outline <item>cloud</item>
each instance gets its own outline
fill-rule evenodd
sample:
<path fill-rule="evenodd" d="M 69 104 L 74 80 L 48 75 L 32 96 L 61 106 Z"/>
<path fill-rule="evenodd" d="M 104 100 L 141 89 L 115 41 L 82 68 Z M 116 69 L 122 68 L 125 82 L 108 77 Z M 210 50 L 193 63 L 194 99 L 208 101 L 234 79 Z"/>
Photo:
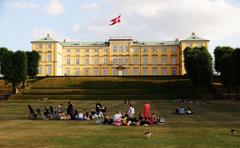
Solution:
<path fill-rule="evenodd" d="M 122 25 L 123 28 L 128 27 L 126 31 L 131 32 L 135 35 L 139 35 L 138 31 L 142 29 L 140 36 L 144 38 L 152 39 L 159 38 L 170 38 L 179 37 L 186 38 L 186 36 L 192 32 L 199 34 L 206 38 L 211 39 L 221 39 L 234 34 L 240 34 L 240 5 L 233 5 L 233 4 L 223 0 L 170 0 L 166 1 L 162 0 L 153 0 L 149 1 L 143 0 L 130 0 L 132 1 L 124 0 L 107 0 L 113 8 L 114 12 L 121 12 L 124 17 L 122 21 L 126 22 L 126 26 Z M 139 29 L 134 29 L 136 27 Z"/>
<path fill-rule="evenodd" d="M 83 9 L 90 11 L 94 11 L 98 9 L 99 9 L 99 4 L 95 2 L 90 3 L 86 4 L 85 4 L 81 6 Z"/>
<path fill-rule="evenodd" d="M 30 9 L 34 9 L 39 8 L 39 4 L 34 2 L 22 2 L 10 1 L 6 1 L 5 4 L 7 7 L 13 8 L 17 8 Z"/>
<path fill-rule="evenodd" d="M 64 8 L 63 4 L 58 1 L 60 0 L 50 0 L 48 4 L 45 8 L 45 11 L 47 15 L 52 16 L 58 15 L 63 13 L 64 12 Z"/>
<path fill-rule="evenodd" d="M 73 24 L 72 31 L 75 33 L 79 33 L 80 31 L 80 25 L 79 24 L 75 24 L 74 26 Z"/>

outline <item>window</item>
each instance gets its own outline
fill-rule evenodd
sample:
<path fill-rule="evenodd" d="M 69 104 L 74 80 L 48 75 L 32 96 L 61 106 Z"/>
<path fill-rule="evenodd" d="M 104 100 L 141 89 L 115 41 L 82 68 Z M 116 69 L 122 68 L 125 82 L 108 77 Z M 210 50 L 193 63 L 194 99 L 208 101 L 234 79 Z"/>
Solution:
<path fill-rule="evenodd" d="M 48 43 L 47 46 L 48 49 L 52 48 L 51 47 L 51 43 Z"/>
<path fill-rule="evenodd" d="M 85 57 L 84 62 L 84 64 L 88 65 L 89 63 L 89 57 Z"/>
<path fill-rule="evenodd" d="M 94 76 L 98 76 L 98 72 L 99 73 L 97 68 L 95 68 L 94 71 Z"/>
<path fill-rule="evenodd" d="M 117 64 L 117 59 L 118 58 L 114 57 L 112 59 L 112 64 L 115 65 Z"/>
<path fill-rule="evenodd" d="M 129 74 L 129 69 L 126 69 L 122 72 L 124 72 L 123 75 L 128 76 Z"/>
<path fill-rule="evenodd" d="M 124 48 L 124 52 L 129 52 L 129 50 L 128 46 L 125 46 Z"/>
<path fill-rule="evenodd" d="M 139 51 L 139 49 L 138 48 L 134 48 L 133 51 L 136 55 Z"/>
<path fill-rule="evenodd" d="M 129 57 L 126 56 L 124 59 L 124 64 L 129 64 Z"/>
<path fill-rule="evenodd" d="M 69 53 L 72 51 L 69 49 L 67 49 L 66 52 Z"/>
<path fill-rule="evenodd" d="M 117 52 L 117 46 L 115 45 L 113 46 L 112 47 L 112 52 L 115 53 Z"/>
<path fill-rule="evenodd" d="M 158 73 L 157 72 L 157 68 L 153 68 L 152 71 L 152 75 L 157 75 Z"/>
<path fill-rule="evenodd" d="M 114 67 L 112 70 L 112 74 L 113 76 L 117 75 L 117 71 Z"/>
<path fill-rule="evenodd" d="M 85 50 L 85 53 L 89 53 L 89 49 L 87 47 Z"/>
<path fill-rule="evenodd" d="M 67 57 L 66 61 L 66 65 L 70 65 L 70 57 Z"/>
<path fill-rule="evenodd" d="M 75 53 L 79 53 L 80 51 L 80 49 L 75 49 Z"/>
<path fill-rule="evenodd" d="M 152 56 L 152 64 L 155 65 L 157 64 L 157 61 L 158 57 L 156 56 Z"/>
<path fill-rule="evenodd" d="M 107 53 L 108 51 L 109 50 L 105 47 L 104 49 L 103 47 L 103 53 Z"/>
<path fill-rule="evenodd" d="M 144 48 L 143 51 L 145 53 L 149 52 L 148 51 L 147 48 Z"/>
<path fill-rule="evenodd" d="M 166 55 L 162 55 L 161 65 L 162 64 L 167 64 L 167 56 Z"/>
<path fill-rule="evenodd" d="M 176 47 L 172 47 L 172 53 L 176 53 L 177 49 Z"/>
<path fill-rule="evenodd" d="M 98 53 L 98 48 L 94 48 L 94 52 L 97 53 Z"/>
<path fill-rule="evenodd" d="M 66 69 L 65 74 L 65 75 L 69 76 L 70 74 L 70 69 Z"/>
<path fill-rule="evenodd" d="M 37 44 L 37 49 L 41 49 L 42 48 L 42 44 L 38 43 L 40 44 Z"/>
<path fill-rule="evenodd" d="M 41 75 L 42 75 L 42 66 L 39 66 L 39 70 L 38 74 Z"/>
<path fill-rule="evenodd" d="M 119 46 L 119 52 L 122 53 L 123 51 L 123 46 L 121 46 L 123 45 Z"/>
<path fill-rule="evenodd" d="M 157 51 L 157 49 L 156 48 L 152 48 L 152 53 L 156 53 Z"/>
<path fill-rule="evenodd" d="M 107 69 L 103 69 L 102 75 L 105 75 L 103 76 L 107 75 Z"/>
<path fill-rule="evenodd" d="M 166 53 L 167 51 L 167 49 L 166 48 L 162 48 L 162 53 Z"/>
<path fill-rule="evenodd" d="M 138 68 L 134 68 L 133 71 L 133 72 L 135 76 L 139 75 L 139 69 Z"/>
<path fill-rule="evenodd" d="M 148 69 L 147 68 L 143 68 L 143 72 L 142 73 L 143 75 L 147 75 L 148 73 Z"/>
<path fill-rule="evenodd" d="M 173 55 L 171 57 L 171 64 L 176 64 L 176 57 L 177 56 Z"/>
<path fill-rule="evenodd" d="M 175 76 L 176 74 L 176 70 L 177 72 L 176 68 L 172 68 L 171 71 L 171 75 Z"/>
<path fill-rule="evenodd" d="M 138 56 L 134 56 L 134 64 L 139 64 L 139 57 Z"/>
<path fill-rule="evenodd" d="M 46 75 L 51 75 L 51 67 L 52 66 L 48 65 L 46 67 Z"/>
<path fill-rule="evenodd" d="M 94 64 L 97 65 L 98 63 L 98 58 L 96 56 L 94 59 Z"/>
<path fill-rule="evenodd" d="M 122 56 L 119 56 L 118 60 L 119 62 L 117 63 L 121 65 L 123 62 Z"/>
<path fill-rule="evenodd" d="M 52 60 L 51 56 L 52 58 L 52 54 L 51 53 L 47 53 L 47 61 L 51 61 Z"/>
<path fill-rule="evenodd" d="M 103 64 L 107 64 L 107 57 L 105 55 L 103 58 Z"/>
<path fill-rule="evenodd" d="M 143 64 L 148 64 L 148 57 L 147 56 L 143 56 Z"/>
<path fill-rule="evenodd" d="M 75 76 L 79 76 L 80 74 L 80 70 L 79 69 L 75 69 Z"/>
<path fill-rule="evenodd" d="M 167 67 L 166 69 L 165 67 L 161 69 L 162 75 L 165 76 L 167 75 Z"/>
<path fill-rule="evenodd" d="M 87 76 L 89 75 L 89 69 L 85 68 L 84 71 L 84 75 Z"/>
<path fill-rule="evenodd" d="M 79 57 L 76 57 L 75 60 L 75 64 L 78 65 L 80 64 L 80 61 Z"/>

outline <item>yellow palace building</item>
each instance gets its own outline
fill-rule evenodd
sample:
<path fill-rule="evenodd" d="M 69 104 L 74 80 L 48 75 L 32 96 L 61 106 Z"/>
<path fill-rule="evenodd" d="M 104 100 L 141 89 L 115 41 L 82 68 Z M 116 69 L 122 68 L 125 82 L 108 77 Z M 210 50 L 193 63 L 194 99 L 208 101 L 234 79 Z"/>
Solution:
<path fill-rule="evenodd" d="M 45 37 L 35 41 L 32 41 L 32 50 L 39 51 L 41 58 L 39 66 L 39 72 L 38 76 L 65 76 L 63 75 L 70 76 L 165 76 L 184 75 L 185 73 L 183 54 L 183 50 L 187 47 L 202 47 L 200 46 L 208 47 L 209 40 L 198 37 L 194 32 L 191 36 L 183 40 L 176 39 L 172 41 L 136 41 L 129 37 L 111 37 L 107 42 L 70 42 L 65 40 L 61 42 L 54 40 L 49 34 Z"/>

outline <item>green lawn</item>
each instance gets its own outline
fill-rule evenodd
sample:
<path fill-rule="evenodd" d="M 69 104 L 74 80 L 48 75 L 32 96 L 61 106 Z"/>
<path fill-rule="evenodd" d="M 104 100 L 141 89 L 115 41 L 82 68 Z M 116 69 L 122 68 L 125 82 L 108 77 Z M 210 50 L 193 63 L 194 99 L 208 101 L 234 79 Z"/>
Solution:
<path fill-rule="evenodd" d="M 31 104 L 35 108 L 43 108 L 44 105 L 52 105 L 56 106 L 60 103 L 66 105 L 67 101 L 65 100 L 53 100 L 45 102 L 39 102 L 35 100 L 9 100 L 9 101 L 0 101 L 0 147 L 117 147 L 138 147 L 192 147 L 239 147 L 240 143 L 240 134 L 233 136 L 230 135 L 230 130 L 235 129 L 240 130 L 240 102 L 232 101 L 204 101 L 205 105 L 196 104 L 195 100 L 191 106 L 194 112 L 194 114 L 190 116 L 185 115 L 179 116 L 172 113 L 177 106 L 187 106 L 183 104 L 176 104 L 169 100 L 154 100 L 150 101 L 152 107 L 152 111 L 157 112 L 157 114 L 166 118 L 166 124 L 161 127 L 157 126 L 151 127 L 128 127 L 124 126 L 120 127 L 102 125 L 98 125 L 93 121 L 41 121 L 43 120 L 32 121 L 27 119 L 27 104 Z M 127 106 L 122 103 L 122 100 L 100 100 L 98 101 L 108 107 L 108 112 L 113 115 L 116 110 L 123 112 L 127 110 Z M 91 100 L 74 100 L 73 102 L 76 108 L 82 112 L 94 108 L 97 101 Z M 141 112 L 144 101 L 140 100 L 136 100 L 132 102 L 137 112 Z M 143 135 L 144 131 L 150 131 L 154 134 L 150 139 L 145 139 Z"/>

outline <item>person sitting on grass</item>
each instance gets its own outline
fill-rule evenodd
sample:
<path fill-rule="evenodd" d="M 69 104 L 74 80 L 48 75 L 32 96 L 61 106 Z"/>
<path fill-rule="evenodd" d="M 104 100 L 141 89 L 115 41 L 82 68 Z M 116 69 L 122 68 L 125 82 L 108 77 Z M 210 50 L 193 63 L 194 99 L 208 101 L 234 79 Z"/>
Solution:
<path fill-rule="evenodd" d="M 113 123 L 113 119 L 110 118 L 109 114 L 106 113 L 104 116 L 104 119 L 103 124 L 112 125 Z"/>
<path fill-rule="evenodd" d="M 78 112 L 79 111 L 75 110 L 74 117 L 75 120 L 83 120 L 83 114 Z"/>
<path fill-rule="evenodd" d="M 91 114 L 87 111 L 84 116 L 84 120 L 90 120 L 91 119 L 90 115 Z"/>
<path fill-rule="evenodd" d="M 122 125 L 122 117 L 121 119 L 122 115 L 119 111 L 116 111 L 116 112 L 113 118 L 114 122 L 114 126 L 115 125 L 119 126 Z"/>
<path fill-rule="evenodd" d="M 186 112 L 184 107 L 180 107 L 178 110 L 178 114 L 180 114 L 181 115 L 186 113 Z"/>
<path fill-rule="evenodd" d="M 186 114 L 189 115 L 193 114 L 192 113 L 192 111 L 190 107 L 189 106 L 186 110 Z"/>
<path fill-rule="evenodd" d="M 58 114 L 60 114 L 64 113 L 63 104 L 59 104 L 57 107 L 57 109 L 56 109 Z"/>
<path fill-rule="evenodd" d="M 158 124 L 158 116 L 157 118 L 156 113 L 152 113 L 151 120 L 153 124 Z"/>
<path fill-rule="evenodd" d="M 103 106 L 99 103 L 97 103 L 96 106 L 96 113 L 98 114 L 100 112 L 105 113 L 106 111 L 106 105 L 105 107 L 101 107 Z"/>
<path fill-rule="evenodd" d="M 37 114 L 36 113 L 31 106 L 32 105 L 28 105 L 29 113 L 28 118 L 32 120 L 36 120 L 37 118 Z"/>
<path fill-rule="evenodd" d="M 91 119 L 93 119 L 93 120 L 98 118 L 98 116 L 95 110 L 96 109 L 92 109 L 91 113 L 91 117 L 90 115 Z"/>
<path fill-rule="evenodd" d="M 134 118 L 135 113 L 135 109 L 133 108 L 131 103 L 129 103 L 128 107 L 129 105 L 128 112 L 127 113 L 129 118 Z"/>

